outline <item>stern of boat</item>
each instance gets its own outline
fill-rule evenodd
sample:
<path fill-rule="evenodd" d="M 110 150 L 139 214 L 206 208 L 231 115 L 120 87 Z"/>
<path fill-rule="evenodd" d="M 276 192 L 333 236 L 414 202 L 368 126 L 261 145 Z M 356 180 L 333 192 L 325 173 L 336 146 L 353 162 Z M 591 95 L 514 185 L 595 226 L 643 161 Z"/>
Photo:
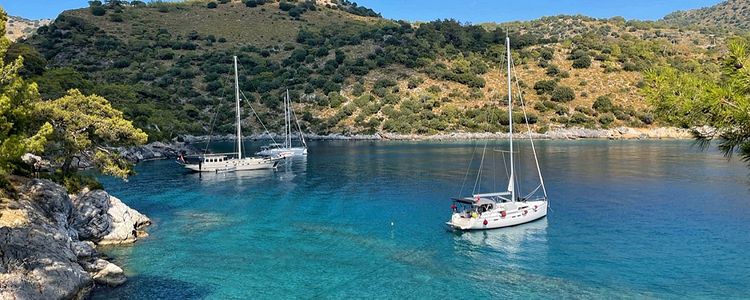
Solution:
<path fill-rule="evenodd" d="M 473 224 L 473 218 L 467 218 L 463 216 L 459 213 L 453 213 L 450 221 L 446 222 L 446 226 L 447 224 L 451 229 L 460 230 L 466 230 L 471 229 L 471 228 Z"/>

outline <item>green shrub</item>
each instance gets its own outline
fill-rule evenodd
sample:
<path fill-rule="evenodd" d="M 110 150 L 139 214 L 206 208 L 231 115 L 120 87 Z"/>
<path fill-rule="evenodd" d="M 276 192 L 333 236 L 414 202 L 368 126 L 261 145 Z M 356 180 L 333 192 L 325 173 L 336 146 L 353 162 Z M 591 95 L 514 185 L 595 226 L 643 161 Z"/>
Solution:
<path fill-rule="evenodd" d="M 388 91 L 387 89 L 382 87 L 377 87 L 379 88 L 374 88 L 372 91 L 372 93 L 381 98 L 385 97 L 388 93 Z"/>
<path fill-rule="evenodd" d="M 544 104 L 543 102 L 536 102 L 534 105 L 534 109 L 542 113 L 546 112 L 548 109 Z"/>
<path fill-rule="evenodd" d="M 123 22 L 124 20 L 121 14 L 113 14 L 111 15 L 110 16 L 110 21 L 115 22 Z"/>
<path fill-rule="evenodd" d="M 591 123 L 591 118 L 590 118 L 584 114 L 579 112 L 575 112 L 569 119 L 569 123 L 573 124 L 577 124 L 579 125 Z"/>
<path fill-rule="evenodd" d="M 593 109 L 600 112 L 611 112 L 613 109 L 613 105 L 611 100 L 609 96 L 600 96 L 595 100 L 592 106 Z"/>
<path fill-rule="evenodd" d="M 294 4 L 287 2 L 284 0 L 282 0 L 279 4 L 279 8 L 283 11 L 289 11 L 296 7 Z"/>
<path fill-rule="evenodd" d="M 381 78 L 376 81 L 374 85 L 374 88 L 385 88 L 395 86 L 398 84 L 395 80 L 386 78 Z"/>
<path fill-rule="evenodd" d="M 210 2 L 207 4 L 207 8 L 212 9 L 214 9 L 218 7 L 218 4 L 215 2 Z"/>
<path fill-rule="evenodd" d="M 574 100 L 575 98 L 575 93 L 573 89 L 569 87 L 563 86 L 559 86 L 552 92 L 551 96 L 551 100 L 558 102 L 569 102 Z"/>
<path fill-rule="evenodd" d="M 602 114 L 599 118 L 599 123 L 601 123 L 603 125 L 608 125 L 614 122 L 615 118 L 613 114 L 611 113 L 605 113 L 607 114 Z"/>
<path fill-rule="evenodd" d="M 630 115 L 623 111 L 618 109 L 619 110 L 614 110 L 614 112 L 613 112 L 617 120 L 628 121 L 630 120 Z"/>
<path fill-rule="evenodd" d="M 300 7 L 295 7 L 291 9 L 288 12 L 289 15 L 294 18 L 298 18 L 306 11 L 304 8 Z"/>
<path fill-rule="evenodd" d="M 394 94 L 388 94 L 383 98 L 383 102 L 386 104 L 390 104 L 394 105 L 400 102 L 400 98 L 398 95 Z"/>
<path fill-rule="evenodd" d="M 328 94 L 329 104 L 331 108 L 337 108 L 342 105 L 341 104 L 345 102 L 346 100 L 343 96 L 336 92 L 331 92 Z"/>
<path fill-rule="evenodd" d="M 578 106 L 574 109 L 578 112 L 579 112 L 583 113 L 587 115 L 594 116 L 598 114 L 592 109 L 587 107 L 582 106 Z"/>
<path fill-rule="evenodd" d="M 365 90 L 364 86 L 360 83 L 356 83 L 352 88 L 352 94 L 357 97 L 362 95 L 362 94 Z"/>
<path fill-rule="evenodd" d="M 408 80 L 408 86 L 406 86 L 410 89 L 413 89 L 419 86 L 423 81 L 423 79 L 419 77 L 413 77 Z"/>
<path fill-rule="evenodd" d="M 546 69 L 546 75 L 551 76 L 553 77 L 558 75 L 560 72 L 560 68 L 555 65 L 550 64 Z"/>
<path fill-rule="evenodd" d="M 586 68 L 590 67 L 592 62 L 590 57 L 587 55 L 578 58 L 574 60 L 572 66 L 575 68 L 579 69 Z"/>
<path fill-rule="evenodd" d="M 539 50 L 540 58 L 544 60 L 549 60 L 553 59 L 554 54 L 554 50 L 550 48 L 545 48 L 547 47 L 543 48 L 540 48 Z"/>
<path fill-rule="evenodd" d="M 649 125 L 653 124 L 654 120 L 654 118 L 652 114 L 648 113 L 644 113 L 640 115 L 639 118 L 644 124 Z"/>
<path fill-rule="evenodd" d="M 101 6 L 92 6 L 91 8 L 90 6 L 90 10 L 93 16 L 104 16 L 106 13 L 106 9 Z"/>
<path fill-rule="evenodd" d="M 542 81 L 537 81 L 534 85 L 533 89 L 537 92 L 538 95 L 540 95 L 553 92 L 557 87 L 557 82 L 556 82 L 552 80 L 540 80 Z"/>

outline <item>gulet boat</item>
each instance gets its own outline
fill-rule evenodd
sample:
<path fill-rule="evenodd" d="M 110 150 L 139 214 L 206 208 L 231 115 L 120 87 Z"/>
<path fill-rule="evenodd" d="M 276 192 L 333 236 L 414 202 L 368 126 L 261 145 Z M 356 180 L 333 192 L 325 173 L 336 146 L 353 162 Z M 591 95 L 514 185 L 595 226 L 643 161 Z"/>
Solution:
<path fill-rule="evenodd" d="M 230 172 L 276 168 L 279 162 L 283 157 L 278 155 L 259 157 L 243 157 L 243 152 L 241 124 L 241 117 L 240 94 L 238 76 L 237 57 L 234 57 L 236 115 L 236 153 L 205 154 L 197 156 L 187 157 L 180 156 L 176 162 L 182 164 L 185 168 L 194 172 Z"/>

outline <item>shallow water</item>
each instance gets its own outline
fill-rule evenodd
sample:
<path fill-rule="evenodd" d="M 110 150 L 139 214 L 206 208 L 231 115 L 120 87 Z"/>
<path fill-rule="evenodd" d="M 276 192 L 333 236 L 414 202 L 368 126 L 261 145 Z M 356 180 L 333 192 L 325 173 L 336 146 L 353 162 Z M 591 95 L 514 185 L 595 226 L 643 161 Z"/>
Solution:
<path fill-rule="evenodd" d="M 130 281 L 120 288 L 97 290 L 94 299 L 382 298 L 605 298 L 750 298 L 750 172 L 740 160 L 728 161 L 716 152 L 702 152 L 691 147 L 691 142 L 663 141 L 541 141 L 537 146 L 552 208 L 547 219 L 507 229 L 459 234 L 447 231 L 444 222 L 450 217 L 450 198 L 472 190 L 484 141 L 443 143 L 409 142 L 312 142 L 309 157 L 297 160 L 274 171 L 198 175 L 186 173 L 172 161 L 142 163 L 128 183 L 105 178 L 106 189 L 152 219 L 151 236 L 132 246 L 104 249 L 128 274 Z M 491 150 L 505 145 L 496 141 L 488 146 L 480 187 L 482 191 L 506 185 L 501 153 Z M 533 189 L 536 171 L 529 161 L 528 144 L 520 144 L 522 189 Z"/>

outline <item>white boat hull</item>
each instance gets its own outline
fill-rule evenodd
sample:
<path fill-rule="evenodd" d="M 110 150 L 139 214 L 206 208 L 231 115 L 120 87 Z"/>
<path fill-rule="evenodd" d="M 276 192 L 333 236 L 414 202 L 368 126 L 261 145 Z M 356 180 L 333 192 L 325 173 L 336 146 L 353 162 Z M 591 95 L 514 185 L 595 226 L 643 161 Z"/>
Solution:
<path fill-rule="evenodd" d="M 242 171 L 266 169 L 272 169 L 276 167 L 279 161 L 278 159 L 262 158 L 245 158 L 241 159 L 234 159 L 218 162 L 206 162 L 199 164 L 184 164 L 185 168 L 195 172 L 227 172 Z"/>
<path fill-rule="evenodd" d="M 276 156 L 283 157 L 304 156 L 308 155 L 307 154 L 307 148 L 301 147 L 293 147 L 291 148 L 279 148 L 263 150 L 257 153 L 255 155 L 272 157 Z"/>
<path fill-rule="evenodd" d="M 497 208 L 491 211 L 484 212 L 480 214 L 473 214 L 466 212 L 454 212 L 450 221 L 445 223 L 454 229 L 461 230 L 480 230 L 493 229 L 514 226 L 534 221 L 543 218 L 547 215 L 547 211 L 548 205 L 547 201 L 530 201 L 526 202 L 520 202 L 514 203 L 513 209 L 506 210 L 501 208 Z M 503 217 L 503 210 L 505 213 Z"/>

